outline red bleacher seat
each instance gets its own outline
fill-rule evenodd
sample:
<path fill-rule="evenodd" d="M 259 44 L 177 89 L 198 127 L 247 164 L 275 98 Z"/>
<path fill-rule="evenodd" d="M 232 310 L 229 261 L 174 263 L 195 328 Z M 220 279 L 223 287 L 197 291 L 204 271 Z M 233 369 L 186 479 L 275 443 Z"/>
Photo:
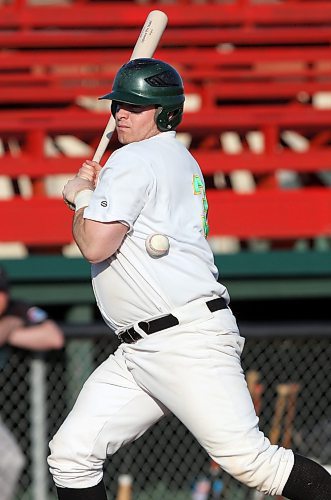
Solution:
<path fill-rule="evenodd" d="M 2 241 L 22 241 L 28 246 L 61 246 L 71 241 L 71 216 L 61 200 L 48 197 L 44 188 L 46 176 L 75 173 L 84 158 L 79 155 L 70 158 L 59 150 L 57 156 L 47 157 L 44 150 L 45 142 L 66 134 L 78 138 L 94 151 L 108 118 L 108 113 L 84 108 L 80 97 L 95 99 L 109 90 L 116 71 L 129 57 L 140 28 L 150 10 L 159 8 L 168 14 L 169 23 L 155 56 L 165 60 L 176 66 L 183 76 L 188 100 L 198 98 L 195 109 L 187 109 L 178 132 L 189 136 L 189 147 L 200 163 L 207 179 L 211 235 L 234 236 L 243 240 L 251 238 L 311 238 L 330 235 L 331 192 L 328 184 L 321 181 L 319 187 L 302 185 L 290 190 L 283 189 L 276 177 L 284 168 L 298 176 L 308 175 L 315 176 L 330 170 L 331 130 L 331 108 L 316 108 L 316 96 L 330 93 L 331 73 L 331 3 L 323 0 L 266 2 L 256 3 L 248 0 L 198 3 L 185 1 L 168 4 L 74 0 L 64 5 L 30 5 L 22 0 L 0 6 L 0 42 L 3 48 L 0 52 L 0 134 L 3 150 L 1 174 L 15 180 L 24 174 L 32 180 L 32 199 L 22 199 L 18 189 L 12 198 L 0 201 L 0 216 L 3 220 Z M 213 179 L 220 174 L 230 176 L 244 170 L 252 176 L 255 188 L 245 193 L 233 192 L 231 181 L 218 190 Z M 223 134 L 235 133 L 239 143 L 235 151 L 226 151 Z M 288 133 L 296 134 L 304 145 L 294 150 L 283 138 Z M 251 148 L 248 138 L 251 133 L 259 134 L 259 152 Z M 118 145 L 112 140 L 108 153 Z"/>
<path fill-rule="evenodd" d="M 155 2 L 140 4 L 133 2 L 83 2 L 73 1 L 69 3 L 57 5 L 29 5 L 25 2 L 18 1 L 2 6 L 2 14 L 0 18 L 0 29 L 4 30 L 0 35 L 0 44 L 9 47 L 40 47 L 109 46 L 132 45 L 135 39 L 134 29 L 141 25 L 151 9 L 161 9 L 170 17 L 171 25 L 164 35 L 164 43 L 171 46 L 204 45 L 214 46 L 219 43 L 252 44 L 267 44 L 290 43 L 295 44 L 328 43 L 331 13 L 331 6 L 328 1 L 318 0 L 303 3 L 297 0 L 284 0 L 276 3 L 267 1 L 259 3 L 249 0 L 236 0 L 230 4 L 226 3 L 208 2 L 201 5 L 194 2 L 177 2 L 169 4 Z"/>

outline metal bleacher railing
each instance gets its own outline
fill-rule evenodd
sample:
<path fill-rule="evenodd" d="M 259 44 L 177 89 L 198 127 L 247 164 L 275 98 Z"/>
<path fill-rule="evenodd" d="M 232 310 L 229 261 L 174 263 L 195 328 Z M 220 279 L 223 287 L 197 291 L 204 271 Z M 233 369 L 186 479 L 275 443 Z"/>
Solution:
<path fill-rule="evenodd" d="M 243 364 L 256 408 L 260 416 L 260 426 L 274 442 L 280 442 L 312 457 L 330 468 L 331 462 L 331 451 L 328 442 L 330 423 L 328 416 L 328 393 L 330 385 L 330 329 L 322 324 L 309 323 L 294 325 L 282 323 L 271 326 L 243 323 L 240 332 L 247 338 L 243 356 Z M 55 500 L 55 492 L 47 468 L 46 460 L 49 439 L 70 409 L 82 384 L 94 367 L 115 350 L 117 343 L 104 324 L 84 325 L 68 325 L 64 326 L 67 340 L 65 349 L 60 353 L 39 354 L 32 356 L 18 350 L 11 354 L 10 361 L 1 373 L 2 387 L 0 394 L 1 416 L 18 440 L 26 456 L 26 466 L 21 476 L 17 493 L 16 500 Z M 193 500 L 193 487 L 198 480 L 217 481 L 218 488 L 222 488 L 221 498 L 228 500 L 253 500 L 255 493 L 232 479 L 219 469 L 212 468 L 208 458 L 188 432 L 176 418 L 170 417 L 159 423 L 133 445 L 120 451 L 105 466 L 105 478 L 109 492 L 109 498 L 116 498 L 117 482 L 120 474 L 130 474 L 133 479 L 133 500 Z M 281 401 L 282 394 L 285 390 L 285 400 Z"/>

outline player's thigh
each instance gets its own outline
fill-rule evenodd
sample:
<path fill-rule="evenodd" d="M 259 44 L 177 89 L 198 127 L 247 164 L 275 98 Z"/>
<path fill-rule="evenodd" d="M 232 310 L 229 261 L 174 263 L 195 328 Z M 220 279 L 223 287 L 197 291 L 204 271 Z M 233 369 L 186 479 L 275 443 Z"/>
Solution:
<path fill-rule="evenodd" d="M 107 455 L 113 454 L 124 444 L 135 440 L 164 415 L 167 409 L 138 387 L 127 368 L 120 349 L 115 354 L 111 356 L 93 372 L 85 384 L 72 410 L 50 443 L 51 454 L 48 460 L 51 468 L 59 468 L 73 467 L 73 463 L 80 462 L 79 466 L 81 469 L 100 468 Z"/>
<path fill-rule="evenodd" d="M 185 350 L 186 356 L 181 367 L 182 375 L 177 377 L 177 397 L 174 401 L 174 407 L 169 401 L 169 407 L 207 448 L 220 445 L 224 451 L 233 441 L 245 445 L 247 436 L 249 446 L 259 440 L 259 434 L 257 428 L 258 421 L 247 385 L 241 364 L 241 353 L 243 340 L 238 334 L 229 332 L 224 333 L 205 331 L 201 325 L 196 333 L 197 337 L 191 361 L 189 354 L 190 346 Z"/>
<path fill-rule="evenodd" d="M 141 387 L 147 387 L 150 393 L 161 401 L 172 412 L 187 424 L 197 434 L 206 432 L 206 422 L 214 428 L 224 429 L 224 423 L 241 426 L 244 421 L 255 427 L 257 420 L 245 380 L 240 358 L 244 340 L 235 329 L 236 325 L 229 311 L 222 313 L 205 320 L 178 326 L 153 335 L 135 344 L 124 345 L 123 349 L 127 364 L 134 378 Z"/>
<path fill-rule="evenodd" d="M 234 440 L 240 444 L 243 435 L 248 434 L 253 441 L 259 437 L 256 430 L 257 419 L 244 377 L 240 358 L 243 345 L 243 340 L 236 329 L 236 325 L 229 310 L 204 320 L 173 328 L 169 331 L 157 333 L 136 344 L 125 346 L 124 351 L 128 365 L 135 379 L 141 387 L 145 387 L 184 423 L 210 453 L 214 446 L 221 447 L 226 453 L 228 444 Z"/>
<path fill-rule="evenodd" d="M 197 343 L 200 343 L 199 358 L 190 368 L 186 367 L 187 376 L 178 377 L 178 392 L 183 394 L 182 403 L 172 407 L 170 402 L 168 406 L 193 434 L 208 453 L 221 467 L 242 482 L 269 494 L 279 494 L 293 465 L 293 452 L 272 445 L 258 427 L 258 421 L 242 368 L 240 359 L 243 340 L 236 334 L 216 332 L 201 328 L 197 332 Z"/>

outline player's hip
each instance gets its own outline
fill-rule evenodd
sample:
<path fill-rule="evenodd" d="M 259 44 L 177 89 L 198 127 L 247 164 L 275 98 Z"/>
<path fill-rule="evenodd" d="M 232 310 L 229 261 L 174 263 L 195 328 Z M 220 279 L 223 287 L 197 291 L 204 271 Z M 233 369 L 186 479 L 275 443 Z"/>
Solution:
<path fill-rule="evenodd" d="M 137 340 L 141 338 L 145 338 L 152 334 L 194 323 L 211 319 L 215 316 L 217 312 L 223 311 L 222 317 L 232 319 L 232 326 L 237 330 L 236 322 L 228 305 L 228 297 L 221 297 L 217 295 L 209 297 L 204 297 L 191 301 L 184 305 L 173 308 L 166 313 L 150 316 L 118 329 L 116 332 L 120 337 L 127 332 L 134 330 L 137 332 Z M 130 335 L 124 335 L 128 340 L 120 339 L 129 343 L 133 343 L 136 339 L 130 339 Z"/>

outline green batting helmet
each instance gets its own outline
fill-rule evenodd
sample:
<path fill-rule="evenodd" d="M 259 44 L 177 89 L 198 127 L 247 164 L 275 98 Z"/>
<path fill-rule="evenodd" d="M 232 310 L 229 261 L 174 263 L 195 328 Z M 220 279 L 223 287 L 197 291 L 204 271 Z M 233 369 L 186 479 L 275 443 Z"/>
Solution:
<path fill-rule="evenodd" d="M 161 131 L 168 131 L 176 128 L 182 120 L 183 104 L 185 99 L 182 79 L 176 70 L 170 65 L 160 60 L 149 58 L 140 58 L 131 61 L 123 65 L 118 72 L 114 80 L 112 91 L 108 94 L 104 95 L 99 99 L 109 99 L 113 101 L 112 108 L 112 114 L 115 115 L 117 102 L 121 102 L 131 104 L 145 106 L 155 105 L 160 107 L 156 120 L 157 127 Z"/>

